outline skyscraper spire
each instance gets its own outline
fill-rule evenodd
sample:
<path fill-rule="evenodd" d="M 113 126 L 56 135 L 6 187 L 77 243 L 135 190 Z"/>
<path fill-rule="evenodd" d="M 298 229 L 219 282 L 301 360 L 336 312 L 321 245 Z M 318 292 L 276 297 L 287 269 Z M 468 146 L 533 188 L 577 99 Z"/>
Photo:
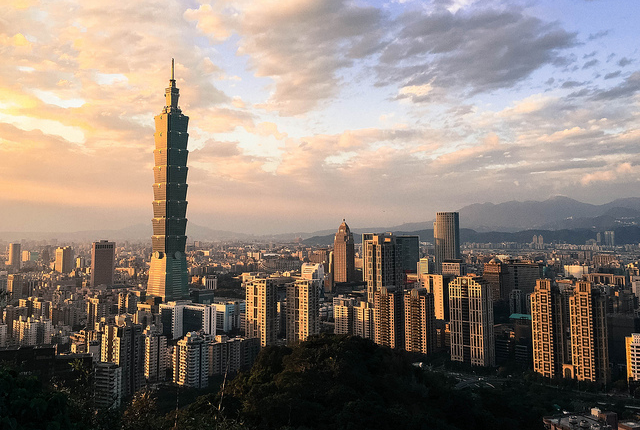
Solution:
<path fill-rule="evenodd" d="M 182 113 L 178 105 L 179 94 L 179 90 L 176 86 L 175 75 L 175 67 L 174 60 L 172 57 L 171 73 L 170 86 L 165 90 L 166 100 L 166 104 L 163 113 L 166 113 L 174 111 L 178 113 Z"/>
<path fill-rule="evenodd" d="M 178 106 L 179 89 L 175 86 L 174 71 L 174 62 L 172 58 L 172 69 L 170 85 L 165 91 L 166 97 L 166 104 L 161 114 L 154 117 L 156 128 L 154 157 L 155 161 L 154 174 L 153 228 L 152 245 L 153 255 L 151 259 L 147 289 L 149 295 L 162 297 L 164 301 L 179 299 L 188 294 L 187 271 L 185 251 L 186 245 L 186 224 L 187 164 L 188 117 L 184 115 Z"/>

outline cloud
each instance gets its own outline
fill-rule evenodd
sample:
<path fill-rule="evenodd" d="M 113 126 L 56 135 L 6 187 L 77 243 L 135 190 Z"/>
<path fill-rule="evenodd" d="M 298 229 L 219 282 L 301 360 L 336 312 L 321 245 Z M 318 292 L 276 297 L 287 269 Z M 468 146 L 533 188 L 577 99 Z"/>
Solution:
<path fill-rule="evenodd" d="M 580 182 L 583 186 L 588 186 L 595 182 L 612 182 L 618 180 L 622 176 L 629 175 L 638 170 L 636 167 L 631 165 L 631 163 L 621 163 L 614 168 L 607 170 L 603 170 L 587 174 L 583 176 Z"/>
<path fill-rule="evenodd" d="M 606 90 L 601 89 L 594 92 L 591 96 L 592 99 L 597 101 L 608 100 L 612 100 L 634 96 L 640 89 L 640 72 L 636 71 L 629 76 L 625 81 L 614 87 Z"/>
<path fill-rule="evenodd" d="M 626 57 L 624 57 L 620 59 L 617 64 L 621 67 L 624 67 L 632 63 L 635 60 L 629 59 Z"/>
<path fill-rule="evenodd" d="M 299 0 L 279 1 L 269 0 L 240 5 L 237 18 L 231 23 L 240 36 L 238 53 L 246 56 L 257 77 L 270 77 L 274 82 L 271 97 L 259 106 L 265 109 L 278 112 L 283 115 L 295 115 L 302 114 L 317 107 L 319 103 L 335 95 L 342 84 L 337 71 L 350 67 L 355 59 L 367 57 L 376 51 L 379 44 L 382 15 L 378 9 L 341 0 Z M 188 10 L 184 17 L 197 21 L 197 28 L 203 33 L 217 39 L 228 36 L 226 29 L 221 36 L 217 24 L 225 19 L 221 10 L 214 10 L 210 5 L 201 5 L 198 10 Z M 226 21 L 220 28 L 225 29 L 230 24 Z"/>
<path fill-rule="evenodd" d="M 559 52 L 576 44 L 576 34 L 567 32 L 556 24 L 544 22 L 537 18 L 525 15 L 519 8 L 507 8 L 503 10 L 483 9 L 467 13 L 459 11 L 455 14 L 442 10 L 432 13 L 411 11 L 400 16 L 396 22 L 397 32 L 390 43 L 385 46 L 381 56 L 381 63 L 377 68 L 379 85 L 403 82 L 404 86 L 420 86 L 428 83 L 435 88 L 466 90 L 475 93 L 511 87 L 544 65 L 553 63 L 560 58 Z"/>
<path fill-rule="evenodd" d="M 606 80 L 610 79 L 615 78 L 621 75 L 621 71 L 619 69 L 618 71 L 612 72 L 605 74 L 604 79 Z"/>

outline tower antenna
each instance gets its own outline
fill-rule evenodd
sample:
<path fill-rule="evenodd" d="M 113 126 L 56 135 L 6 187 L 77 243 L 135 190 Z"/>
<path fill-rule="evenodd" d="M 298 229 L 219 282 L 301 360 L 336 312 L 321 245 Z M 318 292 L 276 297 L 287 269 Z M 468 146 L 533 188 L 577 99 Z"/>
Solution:
<path fill-rule="evenodd" d="M 171 80 L 175 80 L 174 77 L 174 58 L 172 58 L 171 75 Z"/>

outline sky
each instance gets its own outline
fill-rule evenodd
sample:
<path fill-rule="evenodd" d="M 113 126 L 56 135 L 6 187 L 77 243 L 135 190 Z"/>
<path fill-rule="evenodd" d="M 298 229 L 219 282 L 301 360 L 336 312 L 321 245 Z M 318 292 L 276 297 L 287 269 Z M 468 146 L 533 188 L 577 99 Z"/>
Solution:
<path fill-rule="evenodd" d="M 4 5 L 0 26 L 0 231 L 70 231 L 119 228 L 152 222 L 153 117 L 161 112 L 173 57 L 182 113 L 189 116 L 188 221 L 214 229 L 261 234 L 337 228 L 344 217 L 352 227 L 385 226 L 432 220 L 436 211 L 452 211 L 473 203 L 536 200 L 562 195 L 598 205 L 619 198 L 640 196 L 640 56 L 638 51 L 640 2 L 595 0 L 355 0 L 224 0 L 213 2 L 166 0 L 107 2 L 100 0 L 16 0 Z"/>

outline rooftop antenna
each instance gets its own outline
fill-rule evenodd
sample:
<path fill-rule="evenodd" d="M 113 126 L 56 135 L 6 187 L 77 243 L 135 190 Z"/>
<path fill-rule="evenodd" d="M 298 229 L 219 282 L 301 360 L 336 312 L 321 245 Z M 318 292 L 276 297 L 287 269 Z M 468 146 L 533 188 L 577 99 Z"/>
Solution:
<path fill-rule="evenodd" d="M 174 58 L 172 58 L 171 75 L 171 80 L 175 80 L 174 77 Z"/>

